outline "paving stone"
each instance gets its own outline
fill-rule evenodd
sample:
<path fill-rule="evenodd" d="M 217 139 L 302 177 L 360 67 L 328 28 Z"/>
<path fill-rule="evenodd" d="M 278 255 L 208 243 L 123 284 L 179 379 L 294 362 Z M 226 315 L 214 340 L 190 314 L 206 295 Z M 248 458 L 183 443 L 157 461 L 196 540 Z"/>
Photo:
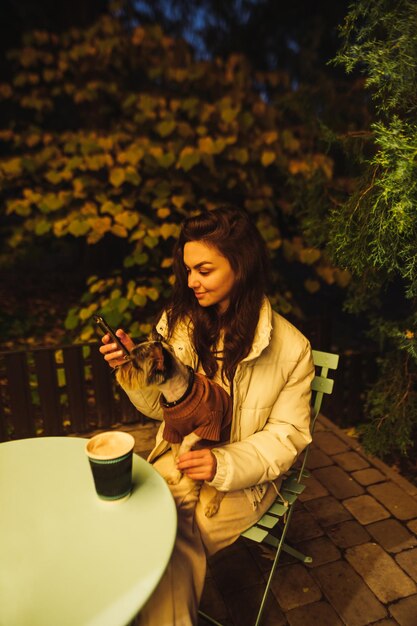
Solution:
<path fill-rule="evenodd" d="M 305 567 L 301 565 L 296 564 L 277 571 L 271 584 L 271 589 L 278 601 L 281 608 L 285 611 L 315 602 L 321 599 L 322 595 L 320 589 Z"/>
<path fill-rule="evenodd" d="M 323 602 L 316 602 L 318 603 L 311 604 L 288 611 L 286 615 L 290 626 L 306 626 L 310 625 L 329 626 L 343 626 L 343 624 L 330 604 Z"/>
<path fill-rule="evenodd" d="M 361 524 L 366 524 L 390 517 L 390 513 L 375 500 L 375 499 L 368 495 L 357 496 L 343 501 L 343 504 Z"/>
<path fill-rule="evenodd" d="M 395 553 L 411 548 L 417 545 L 417 538 L 409 532 L 401 523 L 394 519 L 390 518 L 382 521 L 377 522 L 367 525 L 367 530 L 377 542 L 387 551 Z"/>
<path fill-rule="evenodd" d="M 324 594 L 347 626 L 363 626 L 386 617 L 386 610 L 362 579 L 347 562 L 341 560 L 320 567 L 311 571 L 313 576 L 319 583 Z"/>
<path fill-rule="evenodd" d="M 344 452 L 349 450 L 349 446 L 345 443 L 342 440 L 332 433 L 327 431 L 323 431 L 315 433 L 314 438 L 315 445 L 319 447 L 323 452 L 329 455 L 334 455 L 339 453 Z"/>
<path fill-rule="evenodd" d="M 359 483 L 365 486 L 385 481 L 386 477 L 378 470 L 374 468 L 369 468 L 361 470 L 352 472 L 351 476 Z"/>
<path fill-rule="evenodd" d="M 370 536 L 366 529 L 354 520 L 349 520 L 336 525 L 333 527 L 326 529 L 328 536 L 332 539 L 335 544 L 341 548 L 345 548 L 364 543 L 370 540 Z"/>
<path fill-rule="evenodd" d="M 310 501 L 305 502 L 304 505 L 318 521 L 324 527 L 333 525 L 351 518 L 350 513 L 341 505 L 339 501 L 331 496 L 327 496 Z"/>
<path fill-rule="evenodd" d="M 332 456 L 333 460 L 341 466 L 345 470 L 351 472 L 351 471 L 360 470 L 365 468 L 369 468 L 369 464 L 363 457 L 359 455 L 355 452 L 350 451 L 339 454 Z"/>
<path fill-rule="evenodd" d="M 324 533 L 313 516 L 309 512 L 304 509 L 295 510 L 292 517 L 289 529 L 286 536 L 289 542 L 297 543 L 301 541 L 311 539 L 323 535 Z M 318 500 L 313 501 L 317 502 Z"/>
<path fill-rule="evenodd" d="M 417 548 L 409 550 L 397 555 L 396 558 L 397 563 L 401 566 L 414 581 L 417 581 Z M 417 621 L 417 614 L 416 616 L 416 623 Z"/>
<path fill-rule="evenodd" d="M 341 557 L 340 552 L 332 542 L 326 537 L 320 537 L 312 540 L 302 542 L 294 546 L 298 550 L 304 554 L 312 557 L 313 561 L 311 564 L 306 564 L 307 568 L 316 567 L 329 562 L 335 561 Z"/>
<path fill-rule="evenodd" d="M 314 444 L 311 444 L 309 451 L 306 467 L 311 470 L 311 469 L 315 469 L 321 467 L 332 465 L 333 463 L 332 459 L 321 450 L 318 448 L 314 447 Z"/>
<path fill-rule="evenodd" d="M 389 607 L 389 611 L 396 620 L 400 626 L 416 626 L 417 620 L 417 595 L 414 595 L 407 598 L 403 599 Z"/>
<path fill-rule="evenodd" d="M 406 597 L 417 592 L 417 587 L 413 580 L 406 575 L 392 558 L 384 551 L 382 547 L 374 543 L 368 543 L 346 549 L 345 558 L 362 577 L 378 599 L 385 603 L 391 602 L 400 598 Z"/>
<path fill-rule="evenodd" d="M 409 495 L 394 483 L 392 482 L 386 482 L 368 487 L 368 491 L 374 496 L 397 518 L 401 520 L 407 520 L 416 517 L 417 513 L 417 501 Z"/>
<path fill-rule="evenodd" d="M 407 522 L 407 526 L 416 536 L 417 534 L 417 519 Z"/>
<path fill-rule="evenodd" d="M 341 500 L 347 498 L 360 495 L 365 492 L 362 486 L 361 486 L 352 479 L 349 474 L 339 467 L 334 466 L 313 470 L 313 476 L 328 489 L 331 494 Z"/>
<path fill-rule="evenodd" d="M 299 499 L 301 502 L 314 499 L 320 497 L 330 494 L 328 491 L 313 475 L 308 478 L 305 481 L 306 488 L 301 495 L 300 493 Z"/>
<path fill-rule="evenodd" d="M 244 594 L 236 592 L 227 597 L 227 606 L 235 626 L 252 626 L 255 622 L 265 588 L 265 583 L 248 588 Z M 286 618 L 279 606 L 276 599 L 272 593 L 268 593 L 265 608 L 262 619 L 262 626 L 286 626 L 287 622 Z M 206 622 L 203 626 L 207 626 Z"/>

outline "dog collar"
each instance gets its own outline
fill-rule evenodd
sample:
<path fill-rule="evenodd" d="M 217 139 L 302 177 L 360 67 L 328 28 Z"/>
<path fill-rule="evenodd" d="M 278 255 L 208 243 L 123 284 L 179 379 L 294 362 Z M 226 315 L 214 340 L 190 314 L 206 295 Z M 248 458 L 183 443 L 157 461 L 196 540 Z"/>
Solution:
<path fill-rule="evenodd" d="M 188 384 L 187 388 L 185 392 L 177 401 L 167 402 L 161 393 L 161 403 L 163 407 L 170 408 L 176 406 L 186 399 L 186 398 L 190 393 L 192 389 L 194 382 L 194 369 L 187 365 L 188 370 L 190 375 Z"/>

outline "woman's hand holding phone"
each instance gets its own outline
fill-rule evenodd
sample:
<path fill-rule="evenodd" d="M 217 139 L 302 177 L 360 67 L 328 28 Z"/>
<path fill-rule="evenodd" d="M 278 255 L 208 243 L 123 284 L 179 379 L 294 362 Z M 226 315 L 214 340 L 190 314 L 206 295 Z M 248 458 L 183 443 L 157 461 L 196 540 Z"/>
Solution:
<path fill-rule="evenodd" d="M 125 363 L 126 354 L 113 340 L 111 336 L 107 333 L 102 338 L 103 345 L 99 349 L 105 360 L 106 360 L 110 367 L 114 368 Z M 115 334 L 123 345 L 126 347 L 129 352 L 132 350 L 135 344 L 131 339 L 122 329 L 117 329 Z"/>
<path fill-rule="evenodd" d="M 102 342 L 104 345 L 100 347 L 99 351 L 103 354 L 104 358 L 112 368 L 122 365 L 128 357 L 135 344 L 127 334 L 121 329 L 114 331 L 102 316 L 94 315 L 93 320 L 96 325 L 105 334 L 102 338 Z"/>

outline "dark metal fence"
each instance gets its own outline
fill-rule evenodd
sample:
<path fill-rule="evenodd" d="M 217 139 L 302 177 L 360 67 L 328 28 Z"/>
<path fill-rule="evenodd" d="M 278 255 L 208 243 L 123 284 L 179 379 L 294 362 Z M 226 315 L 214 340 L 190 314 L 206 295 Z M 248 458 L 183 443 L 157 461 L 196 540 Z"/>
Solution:
<path fill-rule="evenodd" d="M 50 348 L 42 348 L 0 353 L 0 441 L 29 437 L 71 434 L 110 428 L 118 424 L 126 424 L 136 422 L 145 422 L 146 418 L 135 409 L 124 392 L 115 382 L 114 376 L 98 351 L 99 343 L 89 343 Z"/>
<path fill-rule="evenodd" d="M 89 343 L 50 348 L 42 348 L 0 353 L 0 441 L 37 436 L 79 434 L 99 429 L 109 429 L 119 424 L 145 423 L 148 419 L 135 409 L 122 389 L 116 384 L 114 376 L 98 351 L 99 343 Z M 339 368 L 335 374 L 335 390 L 326 403 L 326 415 L 341 427 L 358 424 L 363 418 L 363 407 L 366 390 L 376 377 L 376 353 L 347 351 L 340 354 Z M 313 348 L 328 349 L 318 337 L 311 337 Z"/>

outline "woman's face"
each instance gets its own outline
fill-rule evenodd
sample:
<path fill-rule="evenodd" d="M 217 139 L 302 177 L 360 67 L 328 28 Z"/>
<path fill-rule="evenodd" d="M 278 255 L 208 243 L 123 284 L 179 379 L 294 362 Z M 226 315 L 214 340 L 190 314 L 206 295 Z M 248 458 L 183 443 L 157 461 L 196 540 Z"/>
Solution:
<path fill-rule="evenodd" d="M 228 308 L 230 301 L 230 293 L 235 283 L 236 277 L 227 258 L 223 256 L 215 246 L 210 246 L 202 242 L 196 241 L 191 241 L 184 244 L 183 259 L 188 275 L 188 287 L 193 290 L 196 298 L 201 306 L 206 307 L 214 305 L 218 305 L 218 309 L 220 313 L 224 313 Z"/>

